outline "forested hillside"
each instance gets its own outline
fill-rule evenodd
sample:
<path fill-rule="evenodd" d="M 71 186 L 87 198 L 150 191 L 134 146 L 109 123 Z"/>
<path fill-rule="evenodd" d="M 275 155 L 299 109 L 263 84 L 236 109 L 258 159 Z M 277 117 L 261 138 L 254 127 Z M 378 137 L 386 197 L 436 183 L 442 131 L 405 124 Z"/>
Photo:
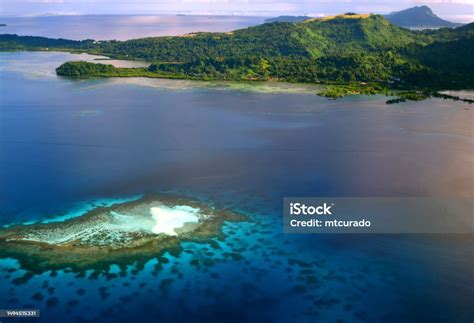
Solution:
<path fill-rule="evenodd" d="M 123 72 L 123 76 L 142 74 L 146 76 L 233 80 L 280 80 L 294 82 L 318 82 L 329 83 L 366 82 L 382 84 L 392 87 L 474 88 L 474 65 L 467 59 L 474 51 L 474 23 L 459 28 L 424 31 L 413 31 L 395 26 L 380 15 L 345 14 L 339 16 L 311 19 L 297 23 L 280 22 L 264 24 L 227 33 L 195 33 L 177 37 L 157 37 L 123 41 L 75 41 L 34 37 L 21 37 L 14 35 L 0 35 L 0 50 L 64 50 L 95 53 L 125 59 L 145 60 L 151 63 L 148 69 Z M 58 70 L 58 74 L 74 76 L 107 76 L 107 71 L 98 67 L 85 68 L 81 65 L 69 65 Z M 109 72 L 116 76 L 119 71 Z"/>

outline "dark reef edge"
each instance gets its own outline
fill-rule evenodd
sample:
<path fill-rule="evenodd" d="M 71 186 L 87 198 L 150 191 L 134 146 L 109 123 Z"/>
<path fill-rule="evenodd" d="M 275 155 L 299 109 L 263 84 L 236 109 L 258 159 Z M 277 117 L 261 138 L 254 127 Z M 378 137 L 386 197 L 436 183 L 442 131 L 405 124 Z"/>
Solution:
<path fill-rule="evenodd" d="M 191 242 L 208 244 L 213 248 L 220 248 L 217 241 L 226 239 L 222 229 L 225 222 L 233 222 L 250 221 L 248 216 L 230 210 L 226 208 L 217 208 L 200 201 L 186 197 L 163 194 L 152 194 L 133 201 L 115 204 L 109 207 L 98 207 L 80 216 L 60 222 L 55 222 L 26 225 L 17 225 L 0 230 L 0 259 L 12 258 L 18 261 L 21 269 L 28 271 L 25 275 L 13 282 L 20 284 L 37 274 L 50 271 L 54 272 L 60 270 L 85 275 L 87 270 L 93 270 L 94 275 L 103 274 L 107 276 L 111 265 L 118 265 L 123 275 L 126 271 L 128 266 L 134 264 L 138 270 L 143 268 L 146 263 L 153 259 L 164 260 L 163 255 L 167 253 L 176 256 L 182 252 L 181 242 Z M 136 234 L 127 245 L 118 247 L 89 244 L 85 244 L 80 241 L 72 241 L 65 244 L 53 244 L 42 242 L 21 240 L 22 236 L 27 238 L 28 234 L 48 230 L 55 233 L 76 226 L 84 226 L 99 220 L 111 212 L 124 212 L 136 209 L 157 202 L 168 206 L 185 205 L 198 208 L 205 214 L 212 214 L 212 217 L 202 220 L 193 230 L 173 236 L 162 234 Z M 102 239 L 98 235 L 97 240 Z"/>

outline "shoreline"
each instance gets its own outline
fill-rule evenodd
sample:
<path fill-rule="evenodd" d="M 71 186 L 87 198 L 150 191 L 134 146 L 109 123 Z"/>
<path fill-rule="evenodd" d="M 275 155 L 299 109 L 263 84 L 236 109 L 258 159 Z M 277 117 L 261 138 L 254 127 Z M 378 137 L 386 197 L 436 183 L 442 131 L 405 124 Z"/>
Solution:
<path fill-rule="evenodd" d="M 188 241 L 200 243 L 208 243 L 217 248 L 216 239 L 221 240 L 225 238 L 222 228 L 225 222 L 241 222 L 248 221 L 248 217 L 225 208 L 216 208 L 199 200 L 177 195 L 162 194 L 144 196 L 136 200 L 120 203 L 105 207 L 99 206 L 78 217 L 72 218 L 59 222 L 40 223 L 28 225 L 16 225 L 0 230 L 0 258 L 13 258 L 19 262 L 21 268 L 31 273 L 41 273 L 52 270 L 68 269 L 74 272 L 83 273 L 88 270 L 106 273 L 111 265 L 126 266 L 134 262 L 140 265 L 167 252 L 178 255 L 181 251 L 181 243 Z M 153 223 L 152 208 L 163 207 L 170 209 L 185 205 L 199 211 L 199 221 L 195 224 L 187 222 L 181 227 L 175 227 L 175 235 L 153 232 Z"/>
<path fill-rule="evenodd" d="M 409 88 L 411 89 L 391 88 L 381 83 L 353 82 L 344 83 L 328 82 L 311 83 L 291 82 L 282 80 L 268 79 L 247 79 L 241 80 L 192 77 L 182 74 L 167 74 L 163 72 L 158 72 L 152 71 L 148 68 L 132 68 L 116 67 L 112 65 L 107 65 L 99 63 L 92 63 L 80 61 L 68 61 L 56 68 L 56 75 L 76 79 L 113 78 L 129 78 L 133 77 L 155 79 L 183 80 L 207 82 L 225 82 L 244 83 L 249 84 L 255 82 L 265 82 L 277 84 L 281 83 L 312 86 L 318 86 L 325 87 L 320 91 L 313 94 L 333 100 L 348 96 L 361 95 L 374 95 L 381 94 L 387 97 L 396 97 L 386 101 L 386 104 L 395 104 L 408 101 L 419 101 L 431 98 L 450 99 L 456 101 L 460 101 L 472 104 L 474 100 L 472 99 L 441 93 L 448 90 Z M 89 71 L 83 72 L 79 70 L 85 68 L 89 68 Z M 78 75 L 73 75 L 76 71 Z M 460 90 L 468 90 L 466 89 L 457 89 Z"/>
<path fill-rule="evenodd" d="M 67 61 L 56 68 L 56 75 L 67 78 L 80 80 L 95 79 L 126 78 L 136 78 L 170 80 L 180 80 L 184 81 L 212 83 L 225 85 L 232 84 L 243 84 L 252 86 L 259 83 L 277 84 L 285 84 L 298 86 L 317 87 L 323 87 L 322 91 L 316 91 L 311 93 L 332 100 L 338 99 L 350 96 L 370 95 L 383 95 L 389 98 L 394 97 L 386 101 L 387 104 L 396 104 L 408 101 L 419 101 L 430 98 L 437 98 L 441 99 L 465 102 L 469 104 L 474 103 L 473 99 L 442 93 L 449 91 L 468 91 L 473 90 L 462 88 L 440 89 L 396 88 L 391 88 L 381 83 L 353 82 L 345 83 L 329 82 L 309 83 L 272 79 L 228 79 L 195 77 L 184 75 L 161 72 L 161 73 L 151 71 L 146 67 L 122 67 L 111 64 L 103 64 L 102 62 L 112 61 L 119 62 L 127 62 L 141 64 L 151 64 L 150 62 L 131 60 L 125 58 L 104 53 L 99 53 L 87 51 L 56 48 L 53 50 L 36 48 L 31 50 L 1 50 L 0 52 L 34 52 L 55 53 L 86 54 L 92 56 L 97 56 L 91 61 Z M 58 73 L 58 69 L 67 64 L 74 64 L 76 63 L 84 63 L 102 66 L 113 66 L 113 71 L 105 73 L 86 74 L 75 76 Z"/>

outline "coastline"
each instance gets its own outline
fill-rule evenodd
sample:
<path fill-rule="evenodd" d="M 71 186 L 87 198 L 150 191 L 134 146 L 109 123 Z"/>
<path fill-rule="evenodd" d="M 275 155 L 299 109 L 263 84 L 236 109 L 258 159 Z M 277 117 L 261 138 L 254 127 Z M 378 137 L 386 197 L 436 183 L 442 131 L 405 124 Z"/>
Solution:
<path fill-rule="evenodd" d="M 0 50 L 0 52 L 39 52 L 52 53 L 57 52 L 75 54 L 86 54 L 92 56 L 97 56 L 91 61 L 69 61 L 65 62 L 56 68 L 56 75 L 73 79 L 84 80 L 98 78 L 108 79 L 109 78 L 138 78 L 172 80 L 183 80 L 227 84 L 255 84 L 264 82 L 271 84 L 289 84 L 299 86 L 311 86 L 320 87 L 322 90 L 316 90 L 313 94 L 333 100 L 356 95 L 384 95 L 389 98 L 386 102 L 388 104 L 396 104 L 408 101 L 418 101 L 430 98 L 437 98 L 447 100 L 462 101 L 470 104 L 474 103 L 474 99 L 450 94 L 450 92 L 462 93 L 471 89 L 460 88 L 446 89 L 437 89 L 403 88 L 398 87 L 392 88 L 387 84 L 380 83 L 354 82 L 345 83 L 329 82 L 308 83 L 274 79 L 235 79 L 205 78 L 197 76 L 191 76 L 183 74 L 169 73 L 161 71 L 151 71 L 146 67 L 122 67 L 114 64 L 120 62 L 143 65 L 152 63 L 150 62 L 132 60 L 119 56 L 85 50 L 81 50 L 54 48 L 54 50 L 33 48 L 35 49 L 17 50 Z M 74 64 L 76 63 L 84 63 L 102 66 L 112 66 L 113 70 L 106 72 L 101 72 L 74 76 L 63 73 L 57 71 L 66 64 Z M 104 61 L 113 64 L 103 64 Z"/>
<path fill-rule="evenodd" d="M 41 273 L 52 270 L 68 269 L 78 273 L 83 273 L 88 270 L 107 272 L 111 265 L 126 266 L 134 262 L 142 264 L 165 253 L 178 254 L 181 250 L 180 243 L 186 241 L 216 245 L 214 239 L 222 240 L 226 237 L 221 228 L 225 222 L 240 222 L 248 220 L 247 216 L 223 208 L 218 209 L 198 200 L 182 196 L 163 194 L 153 194 L 131 201 L 115 204 L 105 207 L 99 206 L 78 217 L 66 219 L 64 221 L 11 226 L 0 230 L 0 258 L 12 258 L 18 260 L 22 268 L 31 273 Z M 161 207 L 169 210 L 178 206 L 186 206 L 195 210 L 200 214 L 199 221 L 194 224 L 186 222 L 175 228 L 176 235 L 158 233 L 153 230 L 153 220 L 157 220 L 150 210 Z"/>
<path fill-rule="evenodd" d="M 419 101 L 430 98 L 439 98 L 465 102 L 470 104 L 474 103 L 473 99 L 465 98 L 445 93 L 448 90 L 408 88 L 391 88 L 387 84 L 372 82 L 348 82 L 344 83 L 332 82 L 307 83 L 282 81 L 277 79 L 228 79 L 195 77 L 184 74 L 168 73 L 158 70 L 152 71 L 148 68 L 142 67 L 138 68 L 118 67 L 108 64 L 78 61 L 68 61 L 56 68 L 56 75 L 77 79 L 104 78 L 117 78 L 140 77 L 155 79 L 163 79 L 186 80 L 208 82 L 244 82 L 248 83 L 255 82 L 286 83 L 299 84 L 318 85 L 324 87 L 321 91 L 314 93 L 320 96 L 330 99 L 336 99 L 354 95 L 371 95 L 382 94 L 388 97 L 396 97 L 385 102 L 388 104 L 395 104 L 408 101 Z"/>

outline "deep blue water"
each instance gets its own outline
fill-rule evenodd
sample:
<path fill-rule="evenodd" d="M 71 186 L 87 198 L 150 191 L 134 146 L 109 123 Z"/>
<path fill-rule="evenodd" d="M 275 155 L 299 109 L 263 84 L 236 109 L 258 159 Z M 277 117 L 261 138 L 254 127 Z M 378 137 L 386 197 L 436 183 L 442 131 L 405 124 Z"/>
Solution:
<path fill-rule="evenodd" d="M 0 261 L 0 308 L 40 308 L 43 322 L 85 321 L 118 322 L 143 321 L 262 322 L 364 322 L 471 322 L 474 313 L 473 248 L 472 237 L 367 235 L 287 235 L 282 232 L 282 197 L 290 196 L 473 196 L 472 108 L 465 103 L 435 100 L 389 106 L 381 96 L 349 98 L 331 101 L 316 96 L 310 91 L 299 93 L 265 93 L 170 81 L 112 80 L 74 81 L 55 77 L 53 68 L 74 56 L 62 53 L 0 53 L 0 224 L 39 221 L 90 208 L 94 205 L 153 192 L 171 191 L 181 193 L 219 205 L 228 205 L 249 215 L 252 222 L 226 225 L 227 239 L 215 250 L 209 245 L 187 243 L 179 257 L 165 256 L 171 261 L 155 271 L 156 259 L 151 259 L 144 269 L 135 270 L 132 263 L 126 275 L 110 280 L 61 272 L 37 275 L 21 286 L 11 282 L 25 273 L 11 260 Z M 226 257 L 225 252 L 239 252 L 243 257 L 242 261 Z M 195 258 L 203 265 L 197 268 L 189 263 Z"/>

